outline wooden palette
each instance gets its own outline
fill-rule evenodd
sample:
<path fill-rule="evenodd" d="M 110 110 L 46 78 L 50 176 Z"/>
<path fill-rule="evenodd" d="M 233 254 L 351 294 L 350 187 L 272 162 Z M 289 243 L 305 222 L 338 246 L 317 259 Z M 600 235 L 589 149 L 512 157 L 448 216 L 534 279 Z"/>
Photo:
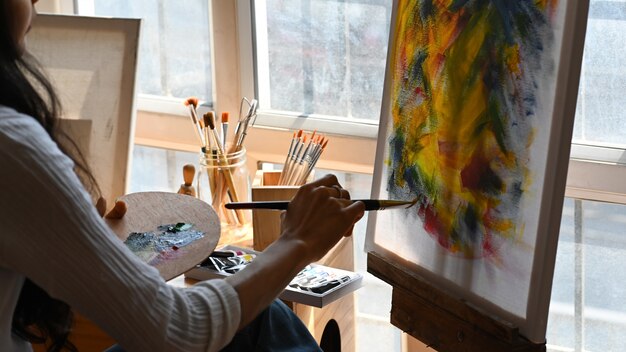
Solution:
<path fill-rule="evenodd" d="M 172 193 L 160 192 L 142 192 L 129 194 L 119 198 L 127 204 L 128 210 L 125 216 L 121 219 L 104 219 L 118 237 L 124 242 L 132 232 L 155 232 L 160 225 L 183 223 L 193 224 L 193 230 L 204 232 L 204 236 L 184 246 L 156 253 L 154 258 L 148 262 L 159 270 L 160 274 L 165 280 L 169 280 L 184 273 L 208 257 L 215 248 L 219 240 L 220 234 L 220 223 L 217 215 L 210 205 L 200 200 L 190 196 Z"/>

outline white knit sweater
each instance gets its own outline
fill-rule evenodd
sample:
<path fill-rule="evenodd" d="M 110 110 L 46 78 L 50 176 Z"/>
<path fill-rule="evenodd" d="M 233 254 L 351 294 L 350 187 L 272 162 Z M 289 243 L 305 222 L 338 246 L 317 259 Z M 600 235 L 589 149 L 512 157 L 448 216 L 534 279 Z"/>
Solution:
<path fill-rule="evenodd" d="M 155 269 L 140 261 L 115 236 L 98 215 L 87 194 L 72 169 L 73 162 L 62 153 L 40 125 L 32 118 L 0 105 L 0 351 L 29 351 L 32 347 L 11 334 L 12 315 L 25 277 L 29 278 L 55 298 L 62 300 L 96 323 L 120 343 L 127 351 L 215 351 L 227 344 L 236 331 L 240 321 L 240 305 L 236 291 L 223 280 L 205 281 L 185 290 L 167 285 Z"/>

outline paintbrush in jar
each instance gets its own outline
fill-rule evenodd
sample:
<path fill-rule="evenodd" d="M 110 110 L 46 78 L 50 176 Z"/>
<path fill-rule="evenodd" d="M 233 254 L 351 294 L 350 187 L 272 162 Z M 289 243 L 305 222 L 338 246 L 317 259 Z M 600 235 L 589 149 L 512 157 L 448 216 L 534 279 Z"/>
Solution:
<path fill-rule="evenodd" d="M 221 117 L 221 125 L 222 143 L 223 149 L 226 150 L 226 143 L 228 134 L 229 120 L 229 113 L 227 112 L 222 112 Z"/>
<path fill-rule="evenodd" d="M 216 143 L 218 158 L 218 163 L 222 168 L 222 172 L 228 188 L 228 194 L 233 202 L 238 202 L 239 199 L 232 174 L 223 148 L 220 142 L 220 139 L 215 128 L 215 114 L 211 111 L 204 114 L 204 122 L 208 125 L 213 138 Z M 238 222 L 244 225 L 245 221 L 244 214 L 239 210 L 236 211 Z"/>
<path fill-rule="evenodd" d="M 190 116 L 195 133 L 203 147 L 207 147 L 207 142 L 202 133 L 202 128 L 200 124 L 200 120 L 198 119 L 196 110 L 198 105 L 198 99 L 194 97 L 191 97 L 185 100 L 184 105 L 188 107 L 189 116 Z"/>

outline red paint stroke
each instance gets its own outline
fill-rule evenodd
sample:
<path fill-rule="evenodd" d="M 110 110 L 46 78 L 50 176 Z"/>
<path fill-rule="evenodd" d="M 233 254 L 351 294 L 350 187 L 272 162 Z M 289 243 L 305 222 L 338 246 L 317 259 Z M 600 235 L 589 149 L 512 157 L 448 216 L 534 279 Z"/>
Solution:
<path fill-rule="evenodd" d="M 466 165 L 463 169 L 460 174 L 463 187 L 467 188 L 471 190 L 480 190 L 481 180 L 483 176 L 489 168 L 489 163 L 485 158 L 475 156 L 471 158 L 470 163 Z"/>
<path fill-rule="evenodd" d="M 424 229 L 432 236 L 437 240 L 438 244 L 447 249 L 451 249 L 451 244 L 448 237 L 445 235 L 445 231 L 443 231 L 443 226 L 440 220 L 436 214 L 435 209 L 432 205 L 428 206 L 422 205 L 418 211 L 418 215 L 423 219 L 424 225 Z"/>

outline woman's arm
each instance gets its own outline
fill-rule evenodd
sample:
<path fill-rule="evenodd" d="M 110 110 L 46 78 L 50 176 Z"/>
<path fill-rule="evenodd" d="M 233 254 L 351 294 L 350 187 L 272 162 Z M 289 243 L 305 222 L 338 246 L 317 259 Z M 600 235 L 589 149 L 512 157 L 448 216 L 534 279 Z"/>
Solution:
<path fill-rule="evenodd" d="M 250 264 L 245 269 L 226 279 L 238 292 L 241 308 L 241 327 L 246 325 L 278 296 L 294 276 L 308 264 L 319 259 L 327 252 L 344 236 L 351 235 L 353 225 L 364 215 L 364 204 L 360 202 L 351 203 L 348 191 L 342 190 L 335 176 L 329 174 L 323 178 L 300 188 L 282 218 L 282 235 Z"/>
<path fill-rule="evenodd" d="M 73 171 L 71 160 L 61 153 L 42 128 L 29 116 L 8 113 L 0 107 L 0 230 L 0 267 L 4 273 L 10 272 L 12 276 L 22 275 L 29 278 L 53 297 L 64 301 L 101 327 L 129 351 L 185 350 L 194 351 L 217 350 L 230 341 L 240 323 L 240 308 L 237 292 L 223 280 L 211 280 L 187 289 L 174 288 L 166 283 L 155 269 L 140 261 L 112 232 L 100 217 Z M 11 316 L 12 311 L 1 311 L 4 316 Z"/>
<path fill-rule="evenodd" d="M 301 188 L 283 216 L 282 236 L 245 270 L 225 280 L 211 280 L 187 289 L 177 289 L 166 284 L 155 269 L 142 262 L 119 241 L 100 217 L 73 171 L 71 161 L 61 153 L 42 128 L 30 116 L 0 116 L 0 230 L 0 267 L 28 277 L 55 298 L 63 300 L 99 325 L 129 350 L 156 350 L 180 349 L 188 351 L 219 349 L 231 339 L 237 328 L 246 324 L 271 302 L 306 264 L 320 258 L 345 235 L 349 235 L 354 222 L 363 215 L 363 203 L 350 203 L 347 191 L 341 190 L 334 176 L 329 176 Z"/>

